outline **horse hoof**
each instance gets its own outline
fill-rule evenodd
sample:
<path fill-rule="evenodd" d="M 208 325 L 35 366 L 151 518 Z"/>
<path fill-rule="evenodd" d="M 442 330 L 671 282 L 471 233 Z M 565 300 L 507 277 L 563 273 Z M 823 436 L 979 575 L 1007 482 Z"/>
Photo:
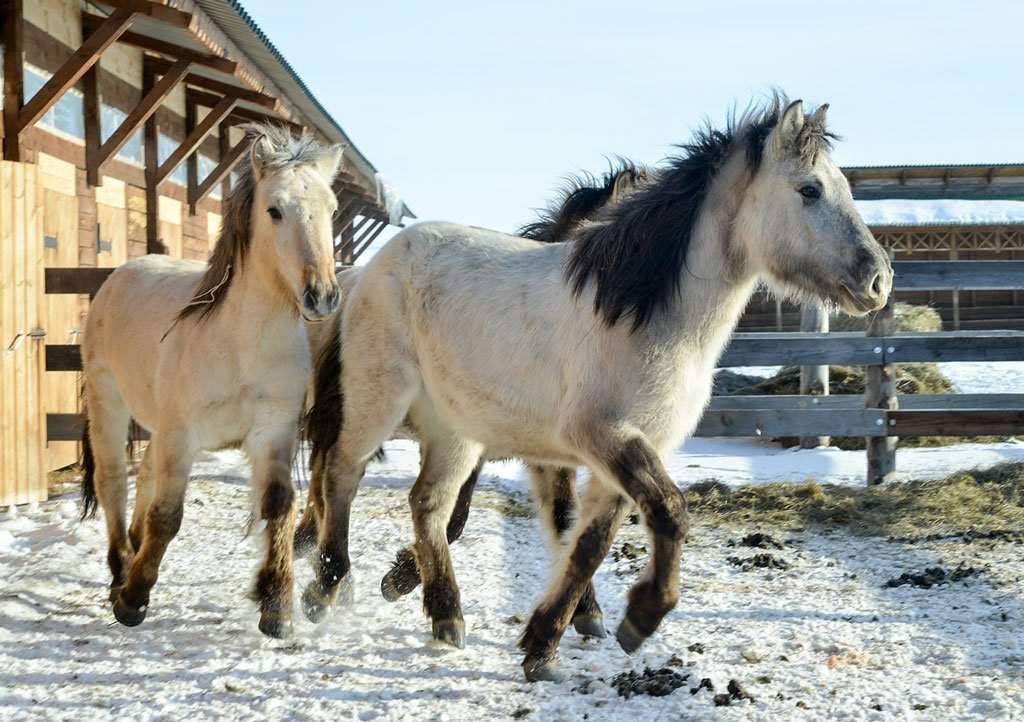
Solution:
<path fill-rule="evenodd" d="M 132 627 L 139 625 L 145 619 L 147 611 L 147 605 L 143 605 L 137 608 L 125 603 L 119 593 L 113 604 L 113 613 L 118 622 L 125 626 Z"/>
<path fill-rule="evenodd" d="M 600 613 L 590 613 L 588 614 L 580 614 L 573 617 L 572 623 L 577 633 L 584 636 L 589 636 L 599 638 L 604 638 L 608 635 L 603 624 L 603 615 Z"/>
<path fill-rule="evenodd" d="M 464 621 L 460 619 L 449 619 L 447 620 L 435 621 L 432 626 L 434 639 L 454 647 L 461 649 L 465 648 L 465 628 Z"/>
<path fill-rule="evenodd" d="M 397 561 L 381 580 L 381 593 L 387 601 L 394 602 L 416 589 L 421 582 L 419 572 L 413 559 Z"/>
<path fill-rule="evenodd" d="M 305 590 L 302 596 L 301 603 L 303 612 L 309 621 L 315 624 L 319 624 L 324 618 L 328 609 L 326 601 L 316 588 L 316 583 L 312 582 Z"/>
<path fill-rule="evenodd" d="M 631 654 L 638 650 L 646 639 L 646 636 L 640 633 L 634 625 L 628 618 L 624 618 L 621 622 L 616 632 L 616 638 L 620 646 L 626 653 Z"/>
<path fill-rule="evenodd" d="M 269 637 L 276 639 L 289 639 L 293 634 L 293 625 L 291 620 L 277 616 L 261 616 L 258 627 L 261 633 Z"/>
<path fill-rule="evenodd" d="M 557 659 L 540 662 L 534 661 L 527 661 L 523 663 L 523 669 L 527 682 L 543 682 L 562 683 L 568 680 L 567 675 L 559 669 L 559 665 Z"/>

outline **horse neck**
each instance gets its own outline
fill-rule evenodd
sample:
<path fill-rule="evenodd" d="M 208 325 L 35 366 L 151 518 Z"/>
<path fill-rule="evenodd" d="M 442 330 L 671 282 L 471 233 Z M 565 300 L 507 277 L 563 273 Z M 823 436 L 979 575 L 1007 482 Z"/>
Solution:
<path fill-rule="evenodd" d="M 727 163 L 714 183 L 694 228 L 687 262 L 681 270 L 678 294 L 654 326 L 660 343 L 676 347 L 677 354 L 701 359 L 711 364 L 717 361 L 757 285 L 758 276 L 748 261 L 737 255 L 732 237 L 734 222 L 745 185 L 750 179 L 741 158 L 736 158 Z"/>
<path fill-rule="evenodd" d="M 223 313 L 217 314 L 227 326 L 227 331 L 244 344 L 257 341 L 262 345 L 274 340 L 270 335 L 282 333 L 293 327 L 304 328 L 302 320 L 295 303 L 276 269 L 276 259 L 268 257 L 255 240 L 244 262 L 236 259 L 234 277 L 225 297 Z"/>

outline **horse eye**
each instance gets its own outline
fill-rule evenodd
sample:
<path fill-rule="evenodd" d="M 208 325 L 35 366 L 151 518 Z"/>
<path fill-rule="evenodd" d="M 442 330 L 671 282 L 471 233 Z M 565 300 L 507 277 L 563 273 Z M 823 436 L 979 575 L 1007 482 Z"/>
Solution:
<path fill-rule="evenodd" d="M 821 197 L 821 189 L 817 186 L 808 184 L 799 188 L 798 191 L 806 200 L 815 200 Z"/>
<path fill-rule="evenodd" d="M 282 219 L 282 214 L 277 207 L 271 207 L 266 210 L 273 220 L 278 221 Z"/>

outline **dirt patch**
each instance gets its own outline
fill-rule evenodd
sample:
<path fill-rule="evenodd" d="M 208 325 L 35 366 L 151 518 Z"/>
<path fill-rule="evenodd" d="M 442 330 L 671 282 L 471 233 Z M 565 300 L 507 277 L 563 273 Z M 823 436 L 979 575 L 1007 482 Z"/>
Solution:
<path fill-rule="evenodd" d="M 900 482 L 871 487 L 850 487 L 818 484 L 812 481 L 801 484 L 778 483 L 731 488 L 715 480 L 695 483 L 685 492 L 695 521 L 716 525 L 798 528 L 843 528 L 857 535 L 914 539 L 950 535 L 1013 534 L 1003 531 L 1024 529 L 1024 462 L 1011 462 L 980 470 L 959 472 L 944 479 Z"/>
<path fill-rule="evenodd" d="M 927 568 L 922 572 L 914 572 L 904 573 L 897 577 L 889 580 L 882 586 L 889 589 L 908 585 L 922 589 L 929 589 L 934 586 L 958 582 L 979 575 L 982 570 L 974 567 L 965 567 L 962 563 L 950 573 L 940 566 Z"/>
<path fill-rule="evenodd" d="M 611 686 L 616 689 L 619 695 L 628 699 L 635 695 L 641 694 L 658 697 L 666 696 L 683 686 L 688 678 L 687 674 L 681 674 L 667 667 L 656 670 L 646 667 L 642 673 L 634 671 L 624 672 L 614 677 L 611 682 Z"/>
<path fill-rule="evenodd" d="M 778 541 L 769 534 L 759 532 L 747 534 L 738 543 L 730 539 L 727 545 L 731 547 L 738 546 L 742 546 L 763 549 L 775 549 L 780 550 L 784 548 L 784 544 Z"/>
<path fill-rule="evenodd" d="M 727 557 L 726 561 L 730 564 L 734 566 L 740 567 L 741 571 L 747 572 L 756 569 L 765 569 L 786 570 L 790 568 L 790 564 L 784 560 L 769 553 L 761 553 L 745 558 L 734 556 Z"/>

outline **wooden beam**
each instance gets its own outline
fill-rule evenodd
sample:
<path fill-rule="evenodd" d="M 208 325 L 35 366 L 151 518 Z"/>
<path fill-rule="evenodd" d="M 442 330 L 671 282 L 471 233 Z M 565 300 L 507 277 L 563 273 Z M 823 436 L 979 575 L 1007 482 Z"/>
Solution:
<path fill-rule="evenodd" d="M 230 135 L 229 129 L 222 123 L 219 128 L 218 135 L 218 161 L 226 157 L 231 150 Z M 230 174 L 226 174 L 221 181 L 221 195 L 222 199 L 226 199 L 231 191 Z M 197 192 L 198 186 L 198 179 L 194 188 L 189 186 L 188 194 L 192 195 Z"/>
<path fill-rule="evenodd" d="M 1024 434 L 1024 409 L 997 409 L 925 410 L 905 410 L 888 412 L 890 433 L 906 436 L 963 436 L 986 435 L 1011 435 Z"/>
<path fill-rule="evenodd" d="M 229 95 L 237 98 L 273 110 L 277 107 L 277 102 L 276 98 L 257 91 L 224 82 L 205 76 L 194 74 L 190 74 L 185 77 L 186 83 L 223 95 Z M 150 56 L 149 60 L 158 74 L 169 72 L 172 63 L 164 59 Z"/>
<path fill-rule="evenodd" d="M 189 193 L 188 203 L 193 209 L 216 185 L 224 179 L 241 159 L 249 147 L 253 138 L 247 134 L 243 139 L 236 144 L 202 182 L 194 192 Z"/>
<path fill-rule="evenodd" d="M 301 133 L 305 127 L 301 124 L 273 115 L 242 107 L 236 107 L 223 121 L 223 125 L 238 125 L 251 122 L 275 123 L 287 127 L 297 134 Z M 213 93 L 206 92 L 189 86 L 186 90 L 187 97 L 191 96 L 197 104 L 206 107 L 214 107 L 223 96 Z"/>
<path fill-rule="evenodd" d="M 159 239 L 158 232 L 158 219 L 159 201 L 155 177 L 159 164 L 158 139 L 158 129 L 155 116 L 151 116 L 145 121 L 144 130 L 146 225 L 147 253 L 166 253 L 166 249 Z M 149 62 L 144 62 L 143 69 L 143 93 L 148 94 L 156 83 L 156 73 Z"/>
<path fill-rule="evenodd" d="M 155 113 L 160 104 L 187 73 L 191 65 L 189 60 L 179 60 L 171 66 L 164 75 L 160 78 L 108 139 L 100 148 L 98 154 L 98 163 L 101 165 L 118 151 L 135 131 Z"/>
<path fill-rule="evenodd" d="M 153 19 L 178 27 L 187 29 L 191 26 L 192 16 L 188 13 L 179 10 L 159 2 L 150 2 L 146 0 L 98 0 L 103 4 L 121 10 L 127 10 L 145 15 Z"/>
<path fill-rule="evenodd" d="M 89 186 L 95 187 L 100 185 L 99 164 L 99 151 L 102 140 L 101 127 L 101 103 L 98 86 L 98 66 L 93 66 L 85 74 L 82 79 L 84 120 L 86 179 Z"/>
<path fill-rule="evenodd" d="M 198 154 L 190 153 L 186 160 L 186 198 L 195 192 L 198 186 Z M 186 139 L 192 135 L 198 124 L 198 104 L 186 91 L 185 125 Z M 193 206 L 188 206 L 190 216 L 196 214 Z"/>
<path fill-rule="evenodd" d="M 362 245 L 362 246 L 353 250 L 352 257 L 353 261 L 363 254 L 380 234 L 388 225 L 386 222 L 379 222 L 379 224 Z"/>
<path fill-rule="evenodd" d="M 113 272 L 114 268 L 70 267 L 44 268 L 44 293 L 52 294 L 94 295 L 109 275 Z"/>
<path fill-rule="evenodd" d="M 36 94 L 20 110 L 18 116 L 18 131 L 22 130 L 36 123 L 64 93 L 77 83 L 81 78 L 99 59 L 102 53 L 111 45 L 127 30 L 134 16 L 134 11 L 119 9 L 107 18 L 85 39 L 83 43 L 61 66 Z"/>
<path fill-rule="evenodd" d="M 3 61 L 4 81 L 3 123 L 4 127 L 3 156 L 5 160 L 20 161 L 20 154 L 18 116 L 24 101 L 24 82 L 23 65 L 24 49 L 23 4 L 22 0 L 7 0 L 4 4 L 4 57 Z"/>
<path fill-rule="evenodd" d="M 237 98 L 225 97 L 200 121 L 168 159 L 159 166 L 155 175 L 154 182 L 159 186 L 178 165 L 181 161 L 190 156 L 193 152 L 212 131 L 234 106 L 237 102 Z"/>
<path fill-rule="evenodd" d="M 127 30 L 119 37 L 120 42 L 171 57 L 175 59 L 189 59 L 193 64 L 204 66 L 232 76 L 236 71 L 238 66 L 237 62 L 218 56 L 198 51 L 173 43 Z M 85 13 L 83 17 L 84 26 L 90 32 L 102 25 L 106 19 L 101 16 Z"/>
<path fill-rule="evenodd" d="M 864 404 L 866 408 L 887 411 L 898 408 L 895 365 L 885 359 L 886 363 L 867 366 L 865 370 L 865 385 Z M 896 469 L 896 448 L 898 440 L 894 437 L 880 437 L 866 433 L 867 469 L 867 485 L 878 485 L 893 479 Z M 885 349 L 890 340 L 881 337 L 891 336 L 895 330 L 895 318 L 894 314 L 895 294 L 890 294 L 885 306 L 873 315 L 866 331 L 867 337 L 872 337 Z"/>
<path fill-rule="evenodd" d="M 806 395 L 825 396 L 829 395 L 829 365 L 824 365 L 800 366 L 800 393 Z M 802 307 L 801 326 L 801 332 L 829 333 L 829 316 L 828 311 L 822 304 L 815 302 L 808 302 Z M 802 448 L 815 448 L 829 445 L 830 437 L 823 435 L 801 437 L 800 444 Z"/>
<path fill-rule="evenodd" d="M 959 289 L 982 290 L 1012 290 L 1024 288 L 1024 261 L 897 261 L 893 263 L 895 273 L 894 285 L 899 291 L 918 290 L 955 290 Z"/>

